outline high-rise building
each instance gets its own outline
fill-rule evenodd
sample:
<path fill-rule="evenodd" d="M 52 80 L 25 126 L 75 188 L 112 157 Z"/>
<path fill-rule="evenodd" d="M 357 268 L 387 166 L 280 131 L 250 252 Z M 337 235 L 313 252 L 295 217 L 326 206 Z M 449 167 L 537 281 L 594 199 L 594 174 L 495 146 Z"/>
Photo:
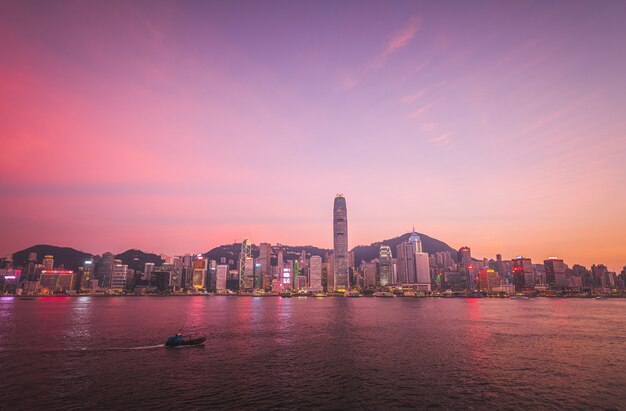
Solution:
<path fill-rule="evenodd" d="M 254 263 L 252 258 L 251 249 L 251 242 L 246 237 L 241 244 L 241 248 L 238 267 L 239 273 L 239 287 L 241 291 L 246 291 L 254 289 Z"/>
<path fill-rule="evenodd" d="M 45 255 L 42 262 L 43 270 L 45 270 L 50 271 L 54 269 L 54 256 L 50 255 Z"/>
<path fill-rule="evenodd" d="M 466 246 L 459 248 L 458 255 L 459 263 L 462 267 L 466 268 L 470 265 L 472 261 L 470 248 Z"/>
<path fill-rule="evenodd" d="M 258 288 L 262 288 L 267 283 L 271 283 L 271 266 L 272 248 L 269 243 L 261 243 L 259 246 L 259 255 L 258 262 L 259 266 L 258 275 L 256 276 L 258 284 L 255 286 Z"/>
<path fill-rule="evenodd" d="M 227 289 L 226 284 L 227 277 L 229 269 L 228 270 L 228 265 L 222 264 L 216 266 L 216 291 L 221 292 L 225 291 Z"/>
<path fill-rule="evenodd" d="M 323 291 L 322 280 L 322 260 L 321 256 L 311 256 L 309 260 L 310 267 L 309 268 L 309 280 L 310 284 L 309 286 L 312 291 Z"/>
<path fill-rule="evenodd" d="M 151 274 L 154 270 L 155 264 L 150 262 L 146 262 L 144 265 L 144 272 L 142 278 L 147 281 L 150 281 L 151 277 Z"/>
<path fill-rule="evenodd" d="M 555 257 L 550 257 L 544 261 L 544 268 L 545 272 L 546 282 L 550 287 L 559 289 L 567 287 L 567 280 L 565 276 L 566 268 L 564 261 Z"/>
<path fill-rule="evenodd" d="M 96 273 L 96 277 L 99 282 L 99 286 L 103 288 L 107 288 L 110 286 L 111 276 L 113 271 L 113 267 L 115 258 L 113 254 L 109 252 L 103 254 L 98 263 Z"/>
<path fill-rule="evenodd" d="M 397 280 L 397 284 L 417 285 L 418 288 L 425 291 L 431 291 L 430 276 L 430 266 L 428 254 L 422 252 L 422 246 L 421 241 L 417 233 L 414 230 L 408 241 L 398 244 L 397 249 L 397 269 L 398 267 Z"/>
<path fill-rule="evenodd" d="M 379 250 L 378 273 L 378 281 L 377 285 L 384 287 L 392 284 L 393 278 L 393 260 L 391 248 L 388 246 L 382 245 Z"/>
<path fill-rule="evenodd" d="M 109 288 L 113 290 L 121 291 L 125 290 L 127 282 L 127 276 L 128 266 L 123 264 L 121 260 L 116 259 L 114 262 L 110 279 L 110 284 Z"/>
<path fill-rule="evenodd" d="M 193 269 L 192 274 L 192 287 L 197 290 L 204 289 L 206 283 L 206 279 L 208 264 L 208 260 L 199 254 L 193 261 L 192 265 Z"/>
<path fill-rule="evenodd" d="M 500 283 L 500 278 L 498 274 L 495 270 L 487 268 L 481 268 L 479 276 L 480 291 L 490 292 L 494 291 L 495 288 L 500 286 L 501 282 Z"/>
<path fill-rule="evenodd" d="M 535 284 L 534 277 L 534 273 L 531 260 L 530 258 L 526 258 L 522 256 L 519 256 L 511 260 L 511 267 L 513 280 L 513 284 L 515 287 L 515 291 L 518 292 L 522 291 L 526 287 L 533 287 Z"/>
<path fill-rule="evenodd" d="M 348 233 L 347 210 L 346 201 L 343 195 L 340 194 L 335 197 L 333 213 L 333 233 L 334 255 L 334 290 L 349 290 L 349 273 L 348 250 Z"/>
<path fill-rule="evenodd" d="M 80 282 L 80 286 L 79 290 L 86 290 L 91 289 L 92 281 L 94 273 L 94 263 L 91 259 L 84 262 L 82 269 L 82 274 Z"/>

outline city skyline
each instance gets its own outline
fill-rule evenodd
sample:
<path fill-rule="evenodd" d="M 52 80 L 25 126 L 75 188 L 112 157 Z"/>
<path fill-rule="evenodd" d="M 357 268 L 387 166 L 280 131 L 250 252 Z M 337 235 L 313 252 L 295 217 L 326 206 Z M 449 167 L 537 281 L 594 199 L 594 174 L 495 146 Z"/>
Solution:
<path fill-rule="evenodd" d="M 340 191 L 350 200 L 350 244 L 368 244 L 410 231 L 411 226 L 458 249 L 467 244 L 478 257 L 527 255 L 537 262 L 555 254 L 570 264 L 604 264 L 619 272 L 626 261 L 626 221 L 623 217 L 626 141 L 625 98 L 624 3 L 607 2 L 598 8 L 587 2 L 508 4 L 485 2 L 462 4 L 431 2 L 293 4 L 271 10 L 255 3 L 203 4 L 165 2 L 110 4 L 4 2 L 0 7 L 0 45 L 6 52 L 0 66 L 0 142 L 6 155 L 0 163 L 0 224 L 7 235 L 0 237 L 0 256 L 37 244 L 64 245 L 99 253 L 137 248 L 177 255 L 249 238 L 255 243 L 310 244 L 332 249 L 328 197 Z"/>

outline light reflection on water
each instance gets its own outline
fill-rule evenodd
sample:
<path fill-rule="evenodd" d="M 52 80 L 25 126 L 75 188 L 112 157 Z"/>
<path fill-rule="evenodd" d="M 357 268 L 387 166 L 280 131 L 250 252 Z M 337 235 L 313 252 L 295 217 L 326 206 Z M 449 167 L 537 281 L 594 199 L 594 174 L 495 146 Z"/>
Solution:
<path fill-rule="evenodd" d="M 178 297 L 78 298 L 41 298 L 30 301 L 0 299 L 0 364 L 13 364 L 2 368 L 3 381 L 40 387 L 27 397 L 14 390 L 3 390 L 5 405 L 31 409 L 44 400 L 54 409 L 73 401 L 86 407 L 119 408 L 134 404 L 149 407 L 171 408 L 182 405 L 188 408 L 296 408 L 303 405 L 320 408 L 405 408 L 409 407 L 478 408 L 579 408 L 620 408 L 625 393 L 626 377 L 621 361 L 626 340 L 624 323 L 626 300 L 590 300 L 540 299 L 529 300 L 453 299 L 298 298 Z M 208 335 L 206 347 L 171 351 L 159 348 L 167 336 L 181 329 L 186 333 Z"/>

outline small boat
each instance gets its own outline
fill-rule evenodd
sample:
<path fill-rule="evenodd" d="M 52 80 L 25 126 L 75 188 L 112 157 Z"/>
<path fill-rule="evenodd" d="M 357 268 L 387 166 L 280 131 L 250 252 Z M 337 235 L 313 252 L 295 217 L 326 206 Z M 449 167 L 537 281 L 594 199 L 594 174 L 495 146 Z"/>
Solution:
<path fill-rule="evenodd" d="M 172 336 L 167 339 L 165 346 L 167 348 L 175 348 L 189 346 L 200 346 L 204 345 L 206 341 L 206 337 L 190 338 L 185 339 L 181 336 Z"/>
<path fill-rule="evenodd" d="M 281 297 L 286 298 L 290 298 L 292 297 L 292 293 L 288 291 L 286 291 L 281 293 Z"/>

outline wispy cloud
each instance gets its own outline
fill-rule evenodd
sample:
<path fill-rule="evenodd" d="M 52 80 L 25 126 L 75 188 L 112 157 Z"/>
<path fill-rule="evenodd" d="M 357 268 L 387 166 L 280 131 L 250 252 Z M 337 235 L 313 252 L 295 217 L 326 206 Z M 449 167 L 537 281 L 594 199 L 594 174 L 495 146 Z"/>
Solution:
<path fill-rule="evenodd" d="M 379 52 L 371 61 L 364 65 L 358 74 L 354 75 L 349 75 L 344 81 L 344 88 L 352 88 L 369 72 L 373 70 L 379 69 L 384 66 L 387 61 L 391 56 L 404 47 L 412 40 L 421 26 L 421 16 L 414 16 L 409 19 L 407 23 L 390 38 L 382 51 Z"/>
<path fill-rule="evenodd" d="M 434 122 L 430 122 L 430 123 L 423 124 L 421 127 L 421 130 L 425 132 L 430 132 L 435 130 L 438 126 L 438 124 Z"/>
<path fill-rule="evenodd" d="M 448 150 L 450 150 L 454 149 L 454 145 L 451 139 L 450 140 L 451 133 L 445 133 L 440 135 L 439 135 L 428 140 L 429 143 L 432 144 L 440 146 Z"/>
<path fill-rule="evenodd" d="M 430 103 L 421 106 L 412 112 L 407 116 L 411 119 L 417 118 L 421 116 L 427 112 L 432 106 L 434 104 Z"/>

